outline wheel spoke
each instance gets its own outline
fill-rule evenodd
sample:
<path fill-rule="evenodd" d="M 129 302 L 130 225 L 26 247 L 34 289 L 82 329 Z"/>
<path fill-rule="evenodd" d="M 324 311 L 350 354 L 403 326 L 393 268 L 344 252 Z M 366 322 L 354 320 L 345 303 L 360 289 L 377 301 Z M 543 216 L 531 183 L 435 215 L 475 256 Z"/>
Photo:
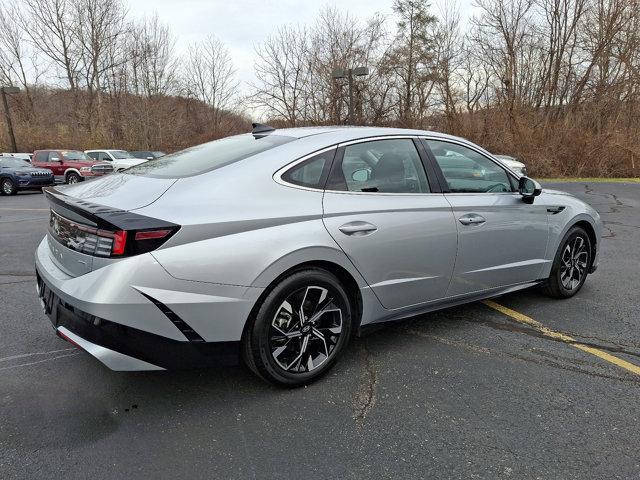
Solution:
<path fill-rule="evenodd" d="M 329 358 L 337 345 L 342 331 L 343 316 L 342 309 L 335 301 L 335 295 L 331 295 L 327 288 L 311 285 L 298 290 L 289 295 L 277 310 L 273 318 L 269 335 L 270 350 L 274 361 L 284 370 L 295 373 L 302 373 L 315 370 Z"/>

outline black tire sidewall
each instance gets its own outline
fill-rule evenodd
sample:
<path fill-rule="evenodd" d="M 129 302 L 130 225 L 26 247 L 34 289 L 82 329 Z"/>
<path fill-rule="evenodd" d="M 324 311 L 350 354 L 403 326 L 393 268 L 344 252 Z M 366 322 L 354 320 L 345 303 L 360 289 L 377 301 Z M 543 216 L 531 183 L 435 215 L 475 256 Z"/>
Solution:
<path fill-rule="evenodd" d="M 279 282 L 268 294 L 258 309 L 250 329 L 247 340 L 249 344 L 246 353 L 251 356 L 250 367 L 267 380 L 277 385 L 293 387 L 307 384 L 317 379 L 331 368 L 343 351 L 349 341 L 352 325 L 352 310 L 347 293 L 342 285 L 334 275 L 324 270 L 318 269 L 306 269 L 292 274 Z M 319 367 L 311 372 L 301 373 L 295 373 L 287 372 L 277 365 L 271 354 L 269 343 L 269 331 L 275 311 L 290 294 L 299 289 L 311 285 L 320 286 L 326 288 L 335 294 L 343 311 L 343 318 L 342 333 L 330 358 Z"/>
<path fill-rule="evenodd" d="M 78 180 L 74 183 L 79 183 L 80 181 L 80 177 L 77 173 L 73 172 L 67 174 L 66 181 L 67 184 L 71 184 L 70 179 L 71 178 L 73 177 L 77 179 Z"/>
<path fill-rule="evenodd" d="M 565 235 L 556 253 L 550 279 L 551 285 L 561 297 L 566 298 L 571 297 L 580 291 L 585 282 L 592 263 L 592 247 L 590 238 L 586 231 L 582 228 L 576 226 L 569 230 Z M 561 274 L 562 254 L 567 244 L 571 242 L 578 236 L 582 237 L 585 241 L 587 245 L 588 260 L 585 274 L 576 288 L 570 290 L 564 287 L 560 278 Z"/>

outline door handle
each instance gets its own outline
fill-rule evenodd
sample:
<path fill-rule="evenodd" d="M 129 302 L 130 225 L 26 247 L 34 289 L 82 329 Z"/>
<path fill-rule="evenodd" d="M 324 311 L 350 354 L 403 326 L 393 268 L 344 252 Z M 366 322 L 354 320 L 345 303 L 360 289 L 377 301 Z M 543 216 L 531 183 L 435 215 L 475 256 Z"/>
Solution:
<path fill-rule="evenodd" d="M 459 222 L 464 225 L 480 225 L 486 222 L 485 218 L 479 215 L 475 214 L 468 214 L 459 218 Z"/>
<path fill-rule="evenodd" d="M 354 221 L 345 224 L 337 228 L 344 234 L 351 236 L 361 236 L 370 234 L 376 231 L 377 227 L 370 223 L 362 221 Z"/>

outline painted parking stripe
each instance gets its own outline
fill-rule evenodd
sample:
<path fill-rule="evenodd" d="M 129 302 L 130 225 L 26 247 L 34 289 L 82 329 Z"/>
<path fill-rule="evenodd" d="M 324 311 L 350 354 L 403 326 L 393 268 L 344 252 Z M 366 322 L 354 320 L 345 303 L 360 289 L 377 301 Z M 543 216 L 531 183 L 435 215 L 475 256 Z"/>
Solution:
<path fill-rule="evenodd" d="M 582 351 L 590 354 L 635 374 L 640 375 L 640 367 L 632 363 L 599 349 L 579 343 L 572 337 L 563 333 L 552 330 L 546 327 L 536 320 L 523 314 L 504 306 L 490 300 L 486 300 L 482 302 L 489 307 L 506 315 L 520 323 L 525 324 L 534 328 L 545 336 L 551 338 L 557 339 Z"/>

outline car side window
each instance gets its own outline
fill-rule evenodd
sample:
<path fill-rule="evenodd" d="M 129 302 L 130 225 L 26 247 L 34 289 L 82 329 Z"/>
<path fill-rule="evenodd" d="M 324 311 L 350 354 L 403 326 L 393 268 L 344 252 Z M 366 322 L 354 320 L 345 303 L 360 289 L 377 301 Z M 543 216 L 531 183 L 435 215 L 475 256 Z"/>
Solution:
<path fill-rule="evenodd" d="M 341 164 L 332 174 L 330 189 L 357 192 L 380 193 L 426 193 L 430 192 L 429 186 L 424 168 L 417 150 L 412 139 L 384 139 L 358 143 L 346 146 Z"/>
<path fill-rule="evenodd" d="M 428 145 L 435 158 L 452 193 L 501 193 L 514 191 L 513 184 L 505 169 L 485 156 L 470 148 L 458 144 L 435 140 L 427 140 Z"/>
<path fill-rule="evenodd" d="M 99 158 L 99 152 L 88 152 L 87 155 L 91 158 L 95 160 L 98 160 Z"/>
<path fill-rule="evenodd" d="M 320 189 L 324 187 L 324 180 L 327 176 L 322 174 L 329 168 L 335 154 L 335 149 L 318 154 L 298 164 L 283 174 L 281 178 L 285 181 L 293 184 L 310 188 L 318 188 Z"/>
<path fill-rule="evenodd" d="M 42 152 L 37 152 L 34 156 L 32 160 L 34 162 L 47 162 L 48 158 L 48 153 L 44 151 L 40 151 Z"/>
<path fill-rule="evenodd" d="M 61 160 L 61 156 L 58 152 L 54 151 L 48 153 L 48 162 L 57 162 Z"/>

